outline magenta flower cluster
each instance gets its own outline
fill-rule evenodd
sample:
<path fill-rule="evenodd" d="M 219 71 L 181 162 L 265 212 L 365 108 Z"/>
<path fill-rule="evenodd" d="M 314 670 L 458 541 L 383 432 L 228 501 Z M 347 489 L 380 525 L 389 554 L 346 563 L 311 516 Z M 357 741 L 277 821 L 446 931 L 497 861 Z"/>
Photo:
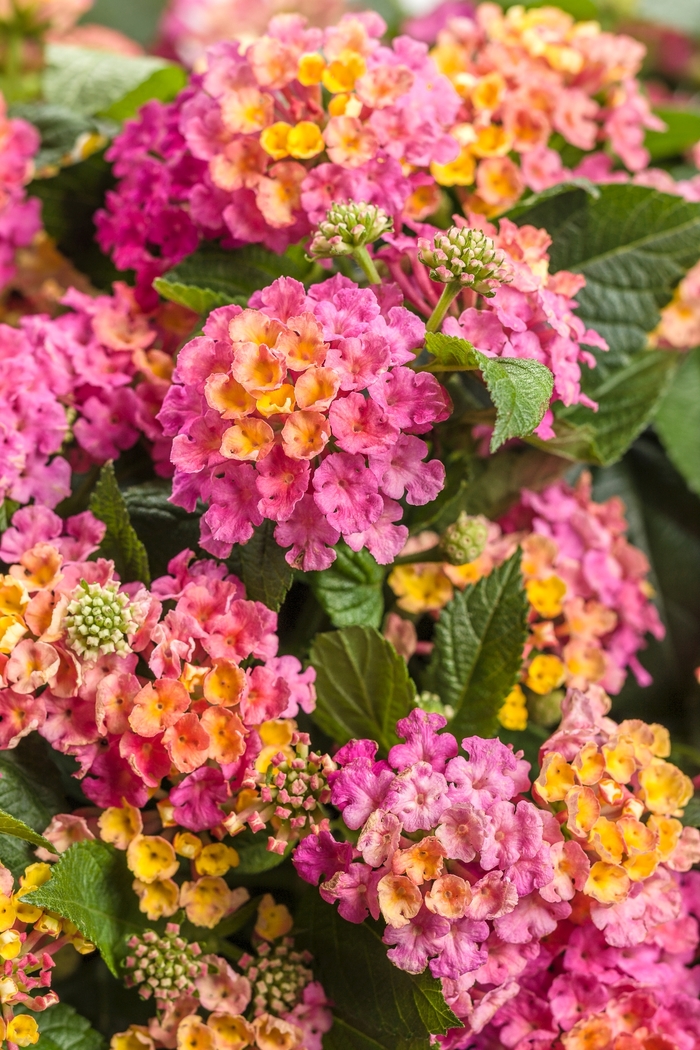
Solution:
<path fill-rule="evenodd" d="M 433 500 L 444 484 L 444 467 L 438 460 L 424 462 L 429 447 L 420 436 L 450 413 L 449 397 L 434 377 L 408 368 L 424 338 L 424 324 L 401 305 L 402 298 L 395 286 L 362 289 L 339 274 L 306 292 L 299 282 L 283 277 L 252 297 L 248 311 L 232 305 L 211 312 L 202 335 L 183 347 L 159 418 L 166 434 L 174 436 L 172 456 L 175 470 L 172 501 L 192 511 L 200 498 L 209 505 L 202 519 L 202 546 L 220 558 L 229 555 L 233 544 L 246 542 L 265 518 L 276 522 L 275 537 L 290 564 L 308 571 L 325 569 L 335 560 L 334 546 L 342 536 L 354 551 L 367 547 L 380 564 L 391 562 L 407 539 L 399 498 L 418 506 Z"/>
<path fill-rule="evenodd" d="M 356 848 L 326 832 L 306 838 L 295 850 L 294 865 L 306 882 L 321 883 L 320 891 L 325 900 L 338 903 L 341 916 L 359 923 L 369 914 L 386 922 L 383 938 L 393 964 L 413 974 L 428 969 L 441 980 L 445 996 L 459 1017 L 468 1019 L 475 1004 L 487 990 L 500 989 L 510 978 L 509 967 L 537 956 L 539 942 L 570 915 L 574 886 L 561 864 L 555 872 L 554 854 L 563 849 L 563 836 L 556 819 L 520 796 L 529 789 L 529 764 L 500 741 L 470 737 L 463 740 L 464 757 L 453 735 L 439 732 L 446 724 L 444 716 L 416 709 L 396 726 L 405 742 L 392 747 L 387 760 L 376 761 L 376 744 L 368 740 L 351 741 L 333 757 L 341 768 L 330 776 L 333 800 L 349 830 L 360 830 Z"/>
<path fill-rule="evenodd" d="M 29 245 L 41 226 L 40 216 L 41 202 L 36 198 L 26 198 L 25 188 L 32 176 L 34 168 L 34 158 L 39 148 L 40 138 L 36 129 L 23 119 L 7 118 L 5 100 L 0 92 L 0 200 L 0 286 L 5 285 L 15 273 L 15 255 L 17 248 Z"/>

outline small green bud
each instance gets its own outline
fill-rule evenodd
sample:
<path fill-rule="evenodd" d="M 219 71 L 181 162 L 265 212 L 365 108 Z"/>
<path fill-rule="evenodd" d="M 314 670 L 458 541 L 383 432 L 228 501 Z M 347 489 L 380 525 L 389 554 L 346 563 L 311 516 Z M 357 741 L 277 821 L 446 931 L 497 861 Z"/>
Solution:
<path fill-rule="evenodd" d="M 83 579 L 74 592 L 67 606 L 63 624 L 66 631 L 66 642 L 78 655 L 87 660 L 95 660 L 101 655 L 110 653 L 127 654 L 131 652 L 126 636 L 135 631 L 137 624 L 132 613 L 128 596 L 118 591 L 119 583 L 113 582 L 102 585 L 95 583 L 89 584 Z"/>
<path fill-rule="evenodd" d="M 460 565 L 475 561 L 483 552 L 486 546 L 488 538 L 488 520 L 482 516 L 469 517 L 463 510 L 456 521 L 446 529 L 442 536 L 440 545 L 446 561 L 454 565 Z"/>
<path fill-rule="evenodd" d="M 479 230 L 454 226 L 436 235 L 432 242 L 422 238 L 418 240 L 419 258 L 430 270 L 430 279 L 445 284 L 457 284 L 488 297 L 494 297 L 497 284 L 509 281 L 509 272 L 506 266 L 504 253 L 497 249 L 492 239 Z"/>
<path fill-rule="evenodd" d="M 321 222 L 309 248 L 309 255 L 318 258 L 352 255 L 356 251 L 375 241 L 383 234 L 393 228 L 393 221 L 381 207 L 361 202 L 334 204 L 329 210 L 325 219 Z"/>
<path fill-rule="evenodd" d="M 430 713 L 434 712 L 443 715 L 449 721 L 454 715 L 454 709 L 449 705 L 444 704 L 441 700 L 438 694 L 427 691 L 422 691 L 416 695 L 415 701 L 417 706 L 421 709 Z"/>

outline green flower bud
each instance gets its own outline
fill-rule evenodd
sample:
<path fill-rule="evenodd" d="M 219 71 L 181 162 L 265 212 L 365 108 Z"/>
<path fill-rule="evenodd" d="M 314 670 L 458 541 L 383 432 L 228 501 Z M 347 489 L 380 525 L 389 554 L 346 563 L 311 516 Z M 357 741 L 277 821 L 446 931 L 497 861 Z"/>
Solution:
<path fill-rule="evenodd" d="M 375 241 L 384 233 L 394 228 L 392 220 L 382 208 L 362 202 L 350 202 L 331 206 L 325 219 L 321 222 L 309 248 L 309 255 L 318 258 L 351 255 L 361 248 Z"/>
<path fill-rule="evenodd" d="M 97 583 L 89 584 L 83 579 L 75 590 L 66 610 L 63 625 L 66 631 L 66 644 L 85 660 L 95 660 L 101 655 L 111 653 L 127 654 L 132 651 L 127 641 L 127 634 L 135 632 L 137 624 L 132 613 L 128 596 L 118 591 L 119 583 L 113 582 L 102 585 Z"/>
<path fill-rule="evenodd" d="M 482 516 L 471 517 L 462 510 L 456 522 L 449 526 L 443 534 L 440 545 L 446 561 L 454 565 L 460 565 L 475 561 L 483 552 L 486 546 L 488 538 L 488 520 Z"/>
<path fill-rule="evenodd" d="M 430 279 L 446 284 L 457 284 L 464 288 L 469 288 L 487 297 L 494 297 L 497 284 L 509 281 L 509 272 L 505 265 L 505 254 L 495 247 L 493 240 L 479 230 L 454 226 L 446 231 L 438 233 L 432 242 L 422 238 L 418 240 L 419 258 L 430 270 Z"/>
<path fill-rule="evenodd" d="M 441 700 L 438 694 L 427 691 L 422 691 L 416 695 L 415 701 L 417 706 L 426 712 L 442 714 L 448 721 L 451 720 L 454 714 L 454 709 L 449 705 L 444 704 Z"/>

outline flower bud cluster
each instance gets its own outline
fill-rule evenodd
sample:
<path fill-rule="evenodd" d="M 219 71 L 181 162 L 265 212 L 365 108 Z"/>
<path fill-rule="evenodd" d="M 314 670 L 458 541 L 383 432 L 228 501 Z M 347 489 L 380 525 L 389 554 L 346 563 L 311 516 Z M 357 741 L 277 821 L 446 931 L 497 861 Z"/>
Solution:
<path fill-rule="evenodd" d="M 436 234 L 432 242 L 424 238 L 418 239 L 418 255 L 421 262 L 430 268 L 430 279 L 445 284 L 456 284 L 489 298 L 495 296 L 497 287 L 508 280 L 510 276 L 505 254 L 497 249 L 492 239 L 479 229 L 455 226 Z"/>
<path fill-rule="evenodd" d="M 489 534 L 489 521 L 482 516 L 470 516 L 462 510 L 456 522 L 446 528 L 440 540 L 441 547 L 447 561 L 453 565 L 460 565 L 476 561 L 486 548 Z"/>
<path fill-rule="evenodd" d="M 167 923 L 164 936 L 160 936 L 151 928 L 142 934 L 134 935 L 126 943 L 132 954 L 127 956 L 124 965 L 126 972 L 125 984 L 129 987 L 137 987 L 142 998 L 147 999 L 153 996 L 161 1002 L 176 999 L 189 990 L 195 979 L 206 971 L 206 965 L 201 959 L 201 948 L 196 942 L 191 943 L 181 936 L 179 924 Z"/>
<path fill-rule="evenodd" d="M 301 952 L 293 950 L 293 938 L 286 937 L 278 944 L 261 943 L 255 956 L 245 955 L 241 958 L 239 965 L 252 984 L 255 1016 L 268 1012 L 283 1014 L 293 1009 L 301 999 L 304 988 L 313 980 L 313 974 L 309 967 L 312 957 L 307 951 Z"/>
<path fill-rule="evenodd" d="M 379 239 L 383 233 L 391 231 L 393 227 L 393 221 L 381 207 L 363 202 L 351 202 L 344 204 L 334 204 L 329 210 L 326 217 L 319 225 L 309 247 L 309 255 L 320 258 L 351 255 L 358 249 Z"/>
<path fill-rule="evenodd" d="M 68 601 L 63 625 L 66 632 L 66 644 L 86 661 L 95 660 L 101 655 L 112 653 L 124 655 L 132 651 L 127 640 L 127 635 L 135 633 L 137 624 L 132 612 L 128 596 L 118 590 L 119 586 L 115 581 L 103 585 L 96 583 L 89 584 L 82 580 Z"/>

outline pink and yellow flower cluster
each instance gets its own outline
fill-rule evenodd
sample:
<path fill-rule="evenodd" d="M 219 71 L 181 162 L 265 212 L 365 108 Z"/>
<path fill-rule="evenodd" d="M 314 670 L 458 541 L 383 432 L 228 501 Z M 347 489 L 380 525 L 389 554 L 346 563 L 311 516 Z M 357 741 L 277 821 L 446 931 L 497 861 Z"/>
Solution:
<path fill-rule="evenodd" d="M 424 337 L 423 323 L 401 305 L 401 295 L 395 287 L 362 289 L 339 274 L 306 292 L 299 282 L 283 277 L 251 298 L 248 310 L 235 305 L 214 310 L 205 323 L 204 334 L 183 347 L 159 418 L 167 435 L 173 435 L 172 459 L 175 466 L 173 501 L 192 511 L 200 498 L 210 505 L 202 519 L 202 545 L 217 556 L 226 558 L 234 544 L 247 542 L 265 518 L 275 522 L 275 537 L 290 564 L 308 571 L 325 569 L 336 559 L 333 547 L 342 536 L 355 551 L 366 547 L 382 565 L 392 560 L 408 538 L 398 499 L 405 495 L 409 504 L 422 505 L 435 498 L 444 483 L 444 467 L 437 459 L 424 463 L 429 448 L 421 436 L 450 414 L 450 398 L 433 376 L 407 368 Z"/>

